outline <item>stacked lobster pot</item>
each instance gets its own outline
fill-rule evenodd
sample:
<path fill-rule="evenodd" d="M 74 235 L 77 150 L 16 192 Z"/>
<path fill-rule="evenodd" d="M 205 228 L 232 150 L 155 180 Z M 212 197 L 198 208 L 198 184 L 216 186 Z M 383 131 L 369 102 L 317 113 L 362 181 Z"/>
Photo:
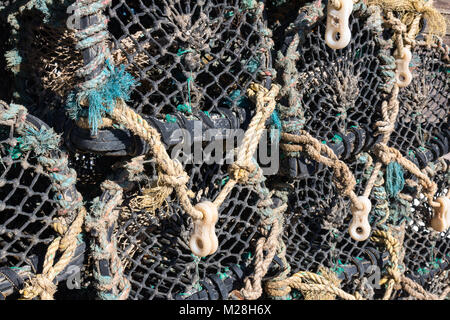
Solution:
<path fill-rule="evenodd" d="M 449 114 L 448 91 L 449 48 L 440 40 L 446 21 L 428 1 L 352 0 L 277 1 L 255 0 L 144 0 L 0 1 L 0 68 L 4 69 L 0 92 L 0 299 L 221 300 L 265 299 L 290 300 L 335 299 L 356 300 L 445 299 L 449 293 L 450 225 Z"/>

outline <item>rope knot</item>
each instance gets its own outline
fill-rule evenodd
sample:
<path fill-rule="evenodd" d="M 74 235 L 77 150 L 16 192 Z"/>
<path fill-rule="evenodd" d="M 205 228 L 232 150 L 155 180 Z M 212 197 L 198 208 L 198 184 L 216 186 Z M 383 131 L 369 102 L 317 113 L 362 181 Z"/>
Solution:
<path fill-rule="evenodd" d="M 385 164 L 388 164 L 397 160 L 398 156 L 395 152 L 397 150 L 391 150 L 390 148 L 383 144 L 376 144 L 374 147 L 374 152 L 379 159 Z"/>
<path fill-rule="evenodd" d="M 286 285 L 286 281 L 282 280 L 283 281 L 271 281 L 266 284 L 266 286 L 265 290 L 269 296 L 276 297 L 282 297 L 286 296 L 291 293 L 292 288 L 287 284 Z"/>
<path fill-rule="evenodd" d="M 229 167 L 228 171 L 231 178 L 241 183 L 247 183 L 252 174 L 256 169 L 255 165 L 251 164 L 244 165 L 236 162 L 233 162 Z"/>
<path fill-rule="evenodd" d="M 50 280 L 46 276 L 39 274 L 30 280 L 30 283 L 27 283 L 25 287 L 21 292 L 24 299 L 30 300 L 38 296 L 39 296 L 44 300 L 53 300 L 53 296 L 57 290 L 57 286 Z"/>
<path fill-rule="evenodd" d="M 189 177 L 185 171 L 184 171 L 182 166 L 180 162 L 176 161 L 173 161 L 173 169 L 172 174 L 160 172 L 160 182 L 165 185 L 175 188 L 180 187 L 186 185 L 189 181 Z"/>
<path fill-rule="evenodd" d="M 390 275 L 397 285 L 399 285 L 401 282 L 401 274 L 398 269 L 393 268 L 389 268 L 388 271 Z"/>

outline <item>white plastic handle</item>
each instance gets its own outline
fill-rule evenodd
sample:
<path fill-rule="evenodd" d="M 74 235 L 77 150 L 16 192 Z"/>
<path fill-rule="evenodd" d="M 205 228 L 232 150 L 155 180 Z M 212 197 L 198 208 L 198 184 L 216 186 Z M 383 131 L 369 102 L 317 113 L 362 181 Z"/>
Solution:
<path fill-rule="evenodd" d="M 410 50 L 408 48 L 404 47 L 401 53 L 401 58 L 397 59 L 396 62 L 396 79 L 398 87 L 405 87 L 409 85 L 412 80 L 412 75 L 410 70 L 409 67 L 410 62 L 412 58 L 412 54 Z"/>
<path fill-rule="evenodd" d="M 436 199 L 436 201 L 440 203 L 440 207 L 436 208 L 434 208 L 434 213 L 433 217 L 431 221 L 431 227 L 435 230 L 441 232 L 445 231 L 446 230 L 450 227 L 450 199 L 446 197 L 441 197 Z"/>
<path fill-rule="evenodd" d="M 352 238 L 357 241 L 364 241 L 369 237 L 371 229 L 370 225 L 368 221 L 368 216 L 371 210 L 372 205 L 370 200 L 364 196 L 358 196 L 359 203 L 363 206 L 362 210 L 358 210 L 356 207 L 352 206 L 351 209 L 353 216 L 349 228 L 349 233 Z"/>
<path fill-rule="evenodd" d="M 204 257 L 212 254 L 217 251 L 218 245 L 218 241 L 217 237 L 215 233 L 215 225 L 218 220 L 218 211 L 215 205 L 212 202 L 206 201 L 197 204 L 195 208 L 203 213 L 203 219 L 199 220 L 194 220 L 194 226 L 193 231 L 190 238 L 189 245 L 191 250 L 193 254 L 200 257 Z"/>
<path fill-rule="evenodd" d="M 338 9 L 333 7 L 329 1 L 328 7 L 327 20 L 325 38 L 326 44 L 333 49 L 341 49 L 346 47 L 349 43 L 351 39 L 351 32 L 349 26 L 349 18 L 353 9 L 353 0 L 340 0 L 342 6 Z"/>

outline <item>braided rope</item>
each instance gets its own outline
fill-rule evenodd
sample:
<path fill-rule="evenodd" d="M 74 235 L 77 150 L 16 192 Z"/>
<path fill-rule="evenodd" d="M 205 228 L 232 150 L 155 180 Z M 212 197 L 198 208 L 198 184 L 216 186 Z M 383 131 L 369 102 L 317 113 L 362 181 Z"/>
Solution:
<path fill-rule="evenodd" d="M 43 300 L 53 300 L 53 296 L 56 291 L 56 286 L 53 282 L 57 275 L 67 267 L 74 255 L 78 242 L 78 235 L 81 231 L 83 222 L 86 215 L 86 211 L 84 207 L 81 207 L 75 220 L 68 229 L 63 238 L 59 237 L 55 238 L 49 246 L 44 261 L 43 272 L 30 279 L 25 285 L 24 289 L 20 291 L 24 299 L 32 299 L 38 296 Z M 55 257 L 58 250 L 64 253 L 62 255 L 58 260 L 58 262 L 54 263 Z"/>
<path fill-rule="evenodd" d="M 383 244 L 389 252 L 390 256 L 391 265 L 386 268 L 387 271 L 391 279 L 388 279 L 386 291 L 383 297 L 383 300 L 389 300 L 396 284 L 399 285 L 401 282 L 401 274 L 398 268 L 399 254 L 401 247 L 399 241 L 391 235 L 390 231 L 374 230 L 372 234 L 371 240 L 377 243 Z M 383 279 L 380 283 L 384 283 L 387 279 Z"/>
<path fill-rule="evenodd" d="M 339 288 L 322 276 L 309 272 L 301 271 L 284 280 L 278 281 L 272 281 L 267 284 L 265 290 L 272 296 L 279 297 L 288 295 L 293 288 L 303 292 L 324 293 L 330 293 L 345 300 L 362 300 L 363 298 L 357 293 L 354 295 L 348 293 Z M 313 283 L 304 283 L 305 279 L 310 281 Z"/>
<path fill-rule="evenodd" d="M 282 140 L 290 143 L 294 143 L 298 145 L 286 144 L 280 144 L 280 146 L 283 150 L 287 150 L 303 151 L 307 153 L 310 158 L 327 166 L 333 168 L 334 172 L 334 182 L 340 192 L 344 195 L 349 197 L 356 208 L 361 208 L 361 205 L 354 191 L 356 185 L 356 181 L 351 171 L 345 163 L 339 159 L 331 148 L 310 135 L 307 131 L 301 130 L 299 135 L 295 135 L 287 133 L 282 133 Z"/>
<path fill-rule="evenodd" d="M 450 292 L 450 286 L 447 286 L 439 296 L 430 293 L 425 290 L 422 286 L 411 279 L 403 275 L 402 274 L 401 282 L 402 280 L 402 285 L 403 289 L 409 293 L 412 296 L 417 299 L 422 300 L 445 300 L 449 294 Z"/>
<path fill-rule="evenodd" d="M 148 143 L 159 170 L 159 174 L 163 183 L 174 188 L 179 198 L 181 206 L 193 219 L 198 220 L 203 218 L 203 214 L 192 206 L 186 184 L 190 180 L 179 161 L 171 159 L 164 146 L 161 140 L 160 135 L 156 129 L 149 125 L 147 121 L 144 119 L 132 109 L 128 107 L 122 99 L 118 99 L 116 105 L 111 114 L 113 120 L 127 127 L 130 131 L 144 139 Z"/>
<path fill-rule="evenodd" d="M 94 276 L 98 282 L 96 286 L 99 292 L 99 298 L 107 300 L 127 300 L 131 287 L 129 280 L 124 275 L 123 265 L 118 255 L 116 238 L 110 234 L 115 227 L 119 212 L 116 208 L 122 201 L 123 189 L 117 183 L 108 180 L 102 183 L 103 192 L 107 192 L 109 200 L 104 204 L 99 198 L 94 199 L 91 213 L 86 219 L 86 230 L 91 232 L 95 242 L 92 245 L 94 254 L 93 256 L 95 268 L 94 271 Z M 103 275 L 100 266 L 101 261 L 108 263 L 108 275 Z"/>
<path fill-rule="evenodd" d="M 227 196 L 237 182 L 247 183 L 251 174 L 258 170 L 252 160 L 265 126 L 266 121 L 270 117 L 274 110 L 276 105 L 275 99 L 279 92 L 280 88 L 278 85 L 272 85 L 271 90 L 265 89 L 262 85 L 253 83 L 248 90 L 248 97 L 256 102 L 256 113 L 252 119 L 244 135 L 242 142 L 237 151 L 236 161 L 229 166 L 230 179 L 219 194 L 214 201 L 215 206 L 219 208 Z"/>
<path fill-rule="evenodd" d="M 190 199 L 192 193 L 185 184 L 189 181 L 189 177 L 182 167 L 181 163 L 176 160 L 172 160 L 168 154 L 161 140 L 160 135 L 156 129 L 150 126 L 146 120 L 126 105 L 122 99 L 118 99 L 116 105 L 111 114 L 113 120 L 125 126 L 131 131 L 145 140 L 148 144 L 158 167 L 161 183 L 174 189 L 179 197 L 180 203 L 183 208 L 193 219 L 198 220 L 203 219 L 203 214 L 192 206 Z M 275 99 L 279 91 L 279 86 L 275 85 L 269 90 L 258 84 L 252 84 L 248 91 L 248 96 L 256 101 L 256 109 L 257 111 L 244 135 L 243 143 L 238 147 L 236 160 L 230 167 L 230 179 L 216 198 L 214 204 L 219 207 L 237 182 L 240 181 L 244 183 L 248 181 L 250 173 L 256 169 L 252 162 L 252 158 L 258 144 L 265 125 L 266 120 L 270 117 L 275 107 Z"/>
<path fill-rule="evenodd" d="M 254 300 L 259 298 L 263 294 L 262 281 L 274 257 L 277 252 L 281 253 L 283 264 L 288 265 L 284 258 L 285 250 L 285 246 L 281 238 L 283 230 L 283 213 L 287 208 L 287 204 L 284 204 L 279 207 L 272 210 L 271 215 L 266 219 L 271 220 L 270 229 L 270 234 L 266 237 L 261 237 L 257 242 L 255 250 L 255 269 L 252 275 L 248 277 L 244 280 L 244 288 L 240 289 L 240 294 L 246 299 Z M 262 204 L 269 209 L 272 201 Z M 289 272 L 289 266 L 283 273 Z M 263 221 L 264 226 L 268 224 L 266 221 Z M 266 198 L 271 201 L 270 197 Z M 264 252 L 268 253 L 264 256 Z"/>

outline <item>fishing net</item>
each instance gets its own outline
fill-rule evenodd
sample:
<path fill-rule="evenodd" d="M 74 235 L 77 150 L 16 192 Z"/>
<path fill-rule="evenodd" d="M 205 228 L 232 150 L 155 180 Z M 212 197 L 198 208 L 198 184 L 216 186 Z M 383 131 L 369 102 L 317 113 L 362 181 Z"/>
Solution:
<path fill-rule="evenodd" d="M 40 120 L 27 114 L 23 107 L 15 105 L 10 107 L 2 101 L 1 138 L 1 228 L 0 237 L 1 241 L 0 284 L 3 298 L 18 298 L 18 291 L 24 289 L 24 280 L 43 271 L 43 267 L 48 268 L 48 263 L 44 260 L 48 246 L 57 238 L 59 234 L 64 235 L 75 218 L 74 214 L 79 206 L 80 197 L 71 180 L 74 173 L 68 169 L 66 157 L 57 147 L 58 138 L 50 128 Z M 85 244 L 77 240 L 73 249 L 74 254 L 69 264 L 56 276 L 56 282 L 66 279 L 73 271 L 73 267 L 81 268 L 83 264 Z"/>
<path fill-rule="evenodd" d="M 224 204 L 220 212 L 220 218 L 218 222 L 221 226 L 217 234 L 219 241 L 219 247 L 216 255 L 200 259 L 193 255 L 188 246 L 191 227 L 190 219 L 186 219 L 175 199 L 168 199 L 166 206 L 156 211 L 154 216 L 149 217 L 145 209 L 137 211 L 129 202 L 122 206 L 122 211 L 117 223 L 118 250 L 124 264 L 124 273 L 130 281 L 131 285 L 130 299 L 178 299 L 188 297 L 195 293 L 203 290 L 206 297 L 220 299 L 227 299 L 227 293 L 224 297 L 217 288 L 217 284 L 206 279 L 212 278 L 216 281 L 222 282 L 227 276 L 225 272 L 231 268 L 246 262 L 257 237 L 260 218 L 257 213 L 256 205 L 259 198 L 258 194 L 249 188 L 239 186 L 230 196 Z M 213 168 L 206 166 L 197 166 L 188 171 L 193 181 L 205 181 L 200 184 L 192 184 L 191 190 L 197 194 L 199 190 L 204 190 L 202 197 L 211 198 L 219 192 L 226 177 L 226 171 L 220 165 Z M 238 289 L 239 281 L 230 287 L 228 293 L 233 289 Z M 143 231 L 142 225 L 147 226 Z"/>
<path fill-rule="evenodd" d="M 281 76 L 286 86 L 286 96 L 280 100 L 280 114 L 286 113 L 283 130 L 290 132 L 298 132 L 304 128 L 321 141 L 328 144 L 349 166 L 357 182 L 356 193 L 361 193 L 373 167 L 368 162 L 369 155 L 363 152 L 371 149 L 375 140 L 376 122 L 381 120 L 382 103 L 388 96 L 392 87 L 388 71 L 394 69 L 389 63 L 391 35 L 380 28 L 379 12 L 362 7 L 359 11 L 354 9 L 349 21 L 352 39 L 347 47 L 341 50 L 332 50 L 325 44 L 324 37 L 326 21 L 319 16 L 324 7 L 317 2 L 300 10 L 299 16 L 287 29 L 284 47 L 279 54 L 278 66 L 283 67 Z M 341 288 L 350 293 L 360 289 L 369 299 L 381 298 L 385 288 L 375 290 L 363 285 L 370 273 L 366 273 L 368 267 L 374 265 L 386 272 L 387 252 L 370 241 L 357 242 L 350 237 L 347 231 L 351 213 L 349 201 L 342 198 L 333 182 L 333 171 L 307 159 L 308 155 L 289 152 L 295 156 L 285 160 L 285 174 L 299 178 L 292 180 L 292 191 L 284 238 L 287 248 L 286 256 L 293 270 L 319 271 L 324 266 L 338 273 Z M 412 85 L 399 92 L 400 109 L 398 122 L 389 142 L 409 156 L 421 169 L 429 164 L 447 153 L 448 136 L 444 133 L 448 125 L 447 99 L 448 86 L 445 71 L 448 67 L 446 52 L 438 45 L 431 48 L 421 44 L 413 54 L 427 64 L 416 61 Z M 448 233 L 431 235 L 425 226 L 429 222 L 430 212 L 416 200 L 412 206 L 400 198 L 389 198 L 383 185 L 388 178 L 385 172 L 379 174 L 374 187 L 372 203 L 376 204 L 370 220 L 371 227 L 383 229 L 379 222 L 388 222 L 393 228 L 401 226 L 406 248 L 404 259 L 406 274 L 437 294 L 441 292 L 442 279 L 446 277 L 448 262 Z M 412 107 L 433 116 L 434 123 L 410 118 Z M 448 189 L 448 160 L 441 159 L 443 180 L 439 180 L 440 190 Z M 432 144 L 422 136 L 415 141 L 411 132 L 423 129 L 422 133 L 430 137 L 436 131 L 440 136 L 439 142 Z M 417 91 L 436 89 L 436 95 L 429 91 L 422 96 L 432 102 L 425 107 Z M 433 275 L 424 279 L 421 266 L 434 265 Z M 404 189 L 404 193 L 416 198 L 419 194 L 415 188 Z M 424 253 L 420 258 L 410 251 L 411 247 L 420 248 Z M 421 162 L 411 151 L 413 145 L 420 149 Z M 424 82 L 433 83 L 433 89 L 428 89 Z M 392 216 L 386 218 L 386 208 Z M 285 63 L 286 59 L 292 59 L 292 64 Z M 401 293 L 395 298 L 408 296 Z M 292 82 L 297 85 L 292 89 Z M 428 149 L 423 148 L 427 143 Z"/>
<path fill-rule="evenodd" d="M 346 47 L 335 50 L 326 45 L 327 11 L 336 1 L 306 3 L 295 1 L 129 1 L 113 0 L 98 5 L 93 1 L 79 1 L 79 5 L 56 1 L 42 6 L 30 2 L 25 8 L 5 1 L 1 22 L 8 31 L 1 35 L 2 65 L 14 81 L 2 83 L 0 98 L 26 105 L 35 126 L 41 119 L 60 134 L 67 154 L 67 172 L 76 172 L 76 180 L 71 180 L 69 202 L 80 192 L 87 211 L 77 253 L 62 247 L 60 256 L 71 255 L 64 271 L 48 272 L 43 261 L 56 239 L 65 235 L 83 211 L 79 204 L 61 216 L 60 183 L 43 171 L 36 149 L 21 151 L 21 141 L 29 134 L 7 123 L 2 138 L 2 191 L 6 214 L 1 222 L 0 267 L 15 271 L 19 280 L 29 276 L 36 282 L 20 282 L 26 297 L 57 298 L 216 300 L 221 299 L 444 299 L 449 292 L 449 230 L 435 231 L 431 226 L 441 199 L 449 195 L 448 126 L 448 48 L 437 38 L 424 37 L 425 18 L 415 25 L 402 18 L 402 12 L 392 13 L 362 1 L 355 3 L 348 22 L 352 38 Z M 258 153 L 265 143 L 272 152 L 280 151 L 278 172 L 266 173 L 261 157 L 241 160 L 244 148 L 237 146 L 233 165 L 227 162 L 233 148 L 214 154 L 221 162 L 175 160 L 209 149 L 204 137 L 223 144 L 236 138 L 229 130 L 239 129 L 247 137 L 242 144 L 249 150 L 260 141 Z M 211 201 L 218 211 L 216 251 L 202 256 L 193 254 L 191 239 L 197 228 L 196 205 Z M 372 206 L 368 218 L 370 235 L 358 242 L 351 231 L 360 194 L 368 198 Z M 412 83 L 399 89 L 396 79 L 398 46 L 411 46 Z M 70 277 L 69 266 L 81 266 L 81 290 L 72 290 L 60 281 Z M 42 279 L 56 274 L 57 293 L 39 289 Z M 0 292 L 7 296 L 19 292 L 0 275 Z M 257 118 L 271 131 L 263 135 L 254 125 Z M 188 135 L 194 142 L 188 149 L 176 150 Z M 54 229 L 55 218 L 67 227 L 65 233 Z M 16 105 L 4 105 L 4 115 Z M 81 13 L 78 20 L 69 15 L 74 12 Z M 399 20 L 407 30 L 400 32 Z M 397 104 L 398 114 L 391 118 Z M 209 129 L 220 129 L 211 135 Z"/>
<path fill-rule="evenodd" d="M 428 149 L 438 156 L 447 154 L 448 150 L 442 142 L 448 139 L 449 117 L 447 110 L 448 100 L 448 76 L 447 72 L 449 67 L 448 49 L 442 46 L 440 42 L 435 43 L 433 46 L 427 45 L 426 41 L 420 40 L 413 53 L 412 64 L 412 68 L 413 80 L 409 86 L 401 90 L 399 98 L 401 107 L 398 121 L 396 129 L 392 135 L 392 145 L 406 154 L 410 153 L 419 154 L 417 161 L 422 168 L 430 159 L 429 155 L 426 161 L 422 154 L 426 153 L 425 149 Z M 432 158 L 437 159 L 436 155 Z M 431 146 L 434 144 L 438 146 Z"/>
<path fill-rule="evenodd" d="M 141 85 L 135 89 L 131 95 L 133 106 L 139 112 L 149 115 L 171 114 L 177 111 L 179 105 L 190 105 L 192 110 L 187 113 L 194 113 L 199 110 L 210 112 L 220 107 L 235 106 L 252 81 L 255 81 L 265 64 L 267 45 L 264 41 L 264 29 L 263 18 L 260 13 L 248 10 L 239 1 L 192 1 L 182 2 L 178 1 L 150 2 L 144 5 L 138 1 L 114 1 L 108 11 L 111 20 L 109 27 L 115 47 L 119 50 L 116 62 L 124 62 L 127 67 L 134 70 Z"/>

